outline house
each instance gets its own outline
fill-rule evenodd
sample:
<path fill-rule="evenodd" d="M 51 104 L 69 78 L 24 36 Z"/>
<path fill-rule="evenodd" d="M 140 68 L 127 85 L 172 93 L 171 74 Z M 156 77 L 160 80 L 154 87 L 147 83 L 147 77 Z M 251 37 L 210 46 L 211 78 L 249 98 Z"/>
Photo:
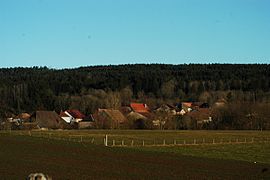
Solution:
<path fill-rule="evenodd" d="M 172 115 L 176 115 L 177 113 L 177 111 L 175 107 L 171 105 L 167 104 L 162 104 L 162 105 L 154 111 L 157 113 L 164 113 Z"/>
<path fill-rule="evenodd" d="M 178 113 L 183 116 L 185 113 L 186 115 L 186 111 L 184 109 L 180 109 L 182 110 Z"/>
<path fill-rule="evenodd" d="M 96 125 L 100 128 L 116 129 L 121 128 L 122 128 L 125 122 L 126 122 L 126 118 L 119 110 L 109 109 L 98 109 L 97 114 L 95 116 Z"/>
<path fill-rule="evenodd" d="M 200 108 L 195 110 L 194 110 L 186 114 L 185 116 L 189 117 L 190 119 L 196 122 L 198 130 L 199 129 L 201 129 L 203 125 L 203 124 L 212 122 L 211 112 L 209 108 Z"/>
<path fill-rule="evenodd" d="M 131 103 L 130 106 L 133 111 L 139 113 L 144 114 L 145 113 L 149 113 L 149 109 L 146 104 L 140 103 Z"/>
<path fill-rule="evenodd" d="M 36 125 L 37 128 L 41 128 L 56 129 L 62 129 L 69 128 L 69 127 L 68 123 L 61 118 L 56 112 L 52 111 L 36 111 L 36 112 L 32 114 L 30 118 L 30 122 L 32 125 Z"/>
<path fill-rule="evenodd" d="M 183 109 L 186 113 L 191 111 L 192 109 L 192 102 L 182 102 L 181 105 L 182 106 L 181 109 Z"/>
<path fill-rule="evenodd" d="M 148 119 L 148 118 L 139 113 L 133 111 L 131 112 L 127 115 L 127 120 L 128 118 L 130 128 L 135 129 L 145 129 L 147 125 L 146 126 Z"/>
<path fill-rule="evenodd" d="M 180 110 L 179 114 L 183 115 L 192 111 L 193 110 L 197 110 L 203 108 L 209 108 L 209 104 L 208 103 L 200 102 L 182 102 L 181 107 L 182 105 L 181 112 Z"/>
<path fill-rule="evenodd" d="M 60 117 L 68 123 L 77 122 L 77 123 L 83 120 L 86 116 L 78 110 L 72 109 L 74 110 L 67 110 L 63 112 L 62 110 L 60 113 Z"/>
<path fill-rule="evenodd" d="M 84 119 L 78 122 L 78 129 L 89 129 L 94 128 L 94 119 L 92 115 L 85 117 Z"/>
<path fill-rule="evenodd" d="M 209 104 L 204 102 L 193 102 L 192 105 L 192 109 L 205 108 L 209 108 Z"/>
<path fill-rule="evenodd" d="M 31 116 L 30 114 L 26 113 L 22 113 L 20 114 L 13 119 L 17 119 L 23 122 L 25 122 L 29 121 L 29 120 Z"/>

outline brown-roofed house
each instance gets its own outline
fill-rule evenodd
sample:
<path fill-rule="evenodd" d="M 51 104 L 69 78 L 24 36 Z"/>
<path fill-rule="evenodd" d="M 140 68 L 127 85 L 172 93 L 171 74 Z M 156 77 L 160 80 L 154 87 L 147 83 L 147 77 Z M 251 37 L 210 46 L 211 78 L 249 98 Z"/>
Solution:
<path fill-rule="evenodd" d="M 96 123 L 99 128 L 112 129 L 116 129 L 121 128 L 126 120 L 125 116 L 118 110 L 110 109 L 98 109 L 97 114 L 95 117 L 97 118 L 96 121 Z"/>
<path fill-rule="evenodd" d="M 212 121 L 211 114 L 211 112 L 209 108 L 200 108 L 196 110 L 194 110 L 186 114 L 186 116 L 191 118 L 192 120 L 196 121 L 197 125 L 197 128 L 201 128 L 204 123 L 208 123 Z"/>
<path fill-rule="evenodd" d="M 52 111 L 36 111 L 30 118 L 32 123 L 36 124 L 38 128 L 58 129 L 62 129 L 69 128 L 69 126 L 64 120 L 60 118 L 56 112 Z"/>
<path fill-rule="evenodd" d="M 86 116 L 82 121 L 78 122 L 78 128 L 81 129 L 89 129 L 94 128 L 94 119 L 92 115 L 88 115 L 90 116 Z"/>
<path fill-rule="evenodd" d="M 24 120 L 28 120 L 31 116 L 30 114 L 26 113 L 22 113 L 18 115 L 17 118 Z"/>

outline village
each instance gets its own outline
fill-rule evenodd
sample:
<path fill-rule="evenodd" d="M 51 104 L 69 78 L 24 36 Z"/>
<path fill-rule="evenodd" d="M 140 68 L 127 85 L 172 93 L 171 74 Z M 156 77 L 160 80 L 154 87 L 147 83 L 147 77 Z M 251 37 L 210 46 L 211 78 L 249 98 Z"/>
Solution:
<path fill-rule="evenodd" d="M 212 107 L 210 107 L 208 103 L 200 102 L 183 102 L 172 104 L 163 104 L 159 107 L 154 109 L 150 108 L 147 104 L 141 103 L 132 103 L 128 106 L 124 106 L 117 109 L 97 109 L 95 113 L 86 115 L 81 112 L 77 109 L 71 109 L 62 111 L 58 113 L 54 111 L 36 111 L 32 113 L 26 113 L 26 112 L 16 115 L 11 115 L 2 121 L 0 126 L 2 130 L 27 130 L 38 129 L 42 130 L 57 129 L 157 129 L 161 130 L 166 129 L 204 129 L 211 125 L 212 121 Z M 214 108 L 223 107 L 227 102 L 223 99 L 216 102 L 213 106 Z"/>

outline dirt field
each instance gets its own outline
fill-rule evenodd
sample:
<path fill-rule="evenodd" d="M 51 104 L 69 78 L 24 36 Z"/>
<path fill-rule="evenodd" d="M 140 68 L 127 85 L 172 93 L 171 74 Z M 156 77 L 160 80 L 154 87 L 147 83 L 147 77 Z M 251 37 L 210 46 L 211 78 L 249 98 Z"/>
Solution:
<path fill-rule="evenodd" d="M 76 142 L 25 136 L 21 136 L 5 133 L 0 135 L 0 171 L 1 179 L 23 179 L 29 174 L 33 172 L 43 172 L 49 174 L 55 179 L 270 179 L 270 164 L 266 163 L 257 163 L 226 159 L 186 156 L 174 151 L 158 151 L 151 148 L 147 150 L 142 149 L 117 147 L 106 147 L 89 143 L 80 143 Z"/>

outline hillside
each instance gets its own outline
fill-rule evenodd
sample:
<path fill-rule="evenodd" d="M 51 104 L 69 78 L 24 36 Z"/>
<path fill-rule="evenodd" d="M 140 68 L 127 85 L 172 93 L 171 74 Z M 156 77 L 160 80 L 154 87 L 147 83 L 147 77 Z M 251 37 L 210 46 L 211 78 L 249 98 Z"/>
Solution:
<path fill-rule="evenodd" d="M 62 109 L 73 107 L 77 108 L 86 113 L 94 112 L 97 107 L 110 107 L 111 105 L 109 101 L 112 97 L 121 98 L 121 105 L 127 104 L 132 100 L 142 101 L 151 100 L 152 104 L 157 104 L 163 101 L 171 101 L 173 102 L 186 100 L 193 101 L 206 101 L 211 104 L 219 98 L 225 98 L 229 101 L 262 102 L 270 102 L 270 64 L 190 64 L 176 65 L 154 64 L 136 64 L 134 65 L 124 65 L 98 66 L 82 67 L 71 69 L 52 69 L 45 67 L 19 68 L 4 68 L 0 69 L 0 89 L 1 95 L 0 97 L 1 117 L 8 112 L 17 113 L 26 111 L 30 112 L 39 109 L 43 109 L 60 111 Z M 107 102 L 100 101 L 106 99 Z"/>

